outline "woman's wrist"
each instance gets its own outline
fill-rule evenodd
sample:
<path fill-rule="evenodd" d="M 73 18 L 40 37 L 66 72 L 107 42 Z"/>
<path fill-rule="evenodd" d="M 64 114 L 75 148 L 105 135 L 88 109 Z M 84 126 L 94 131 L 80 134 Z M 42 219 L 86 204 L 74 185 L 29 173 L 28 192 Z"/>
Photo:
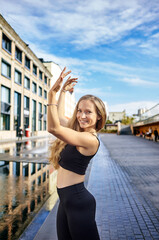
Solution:
<path fill-rule="evenodd" d="M 50 94 L 52 95 L 48 95 L 48 104 L 51 104 L 56 103 L 56 94 Z"/>
<path fill-rule="evenodd" d="M 65 93 L 66 92 L 68 91 L 64 89 L 60 90 Z"/>
<path fill-rule="evenodd" d="M 58 104 L 54 103 L 48 103 L 47 106 L 58 106 Z"/>

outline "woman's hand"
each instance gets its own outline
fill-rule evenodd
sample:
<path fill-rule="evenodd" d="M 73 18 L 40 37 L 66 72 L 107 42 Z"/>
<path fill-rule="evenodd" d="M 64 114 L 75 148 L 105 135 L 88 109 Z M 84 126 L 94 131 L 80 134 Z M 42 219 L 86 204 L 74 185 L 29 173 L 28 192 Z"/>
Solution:
<path fill-rule="evenodd" d="M 50 95 L 51 94 L 54 92 L 57 93 L 61 87 L 63 80 L 67 75 L 71 73 L 71 71 L 65 72 L 66 68 L 66 66 L 62 71 L 59 77 L 53 86 L 50 90 L 48 94 Z"/>
<path fill-rule="evenodd" d="M 70 76 L 64 84 L 62 88 L 62 90 L 67 91 L 69 91 L 71 94 L 74 90 L 74 86 L 76 85 L 77 81 L 78 78 L 72 78 Z"/>

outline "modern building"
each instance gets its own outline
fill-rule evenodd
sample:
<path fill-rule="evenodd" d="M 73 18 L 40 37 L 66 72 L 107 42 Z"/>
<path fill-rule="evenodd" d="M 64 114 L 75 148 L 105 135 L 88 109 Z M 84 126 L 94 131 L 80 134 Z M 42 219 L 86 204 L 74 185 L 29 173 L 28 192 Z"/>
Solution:
<path fill-rule="evenodd" d="M 13 138 L 17 136 L 18 132 L 18 129 L 21 125 L 24 130 L 29 127 L 33 135 L 44 135 L 47 129 L 47 125 L 46 118 L 47 110 L 46 106 L 47 102 L 47 94 L 50 87 L 50 80 L 52 76 L 50 72 L 36 56 L 29 47 L 18 35 L 11 26 L 7 23 L 5 19 L 0 15 L 0 85 L 0 139 L 7 138 Z"/>
<path fill-rule="evenodd" d="M 107 120 L 109 120 L 113 123 L 118 122 L 116 121 L 121 121 L 124 117 L 126 113 L 125 110 L 122 112 L 109 112 L 109 115 Z"/>
<path fill-rule="evenodd" d="M 155 129 L 159 132 L 159 104 L 156 104 L 156 105 L 146 111 L 142 114 L 140 116 L 138 121 L 134 124 L 133 123 L 133 128 L 134 132 L 139 133 L 144 133 L 144 134 L 148 132 L 151 127 L 152 133 L 153 133 Z"/>
<path fill-rule="evenodd" d="M 18 130 L 20 126 L 22 127 L 25 135 L 26 128 L 30 128 L 30 135 L 40 136 L 48 134 L 47 131 L 47 97 L 50 87 L 60 74 L 61 68 L 56 64 L 52 62 L 45 62 L 37 57 L 33 51 L 29 47 L 19 36 L 3 17 L 4 16 L 0 15 L 0 139 L 10 139 L 15 138 L 18 134 Z M 67 93 L 66 102 L 66 115 L 69 119 L 75 106 L 75 99 L 74 94 Z"/>

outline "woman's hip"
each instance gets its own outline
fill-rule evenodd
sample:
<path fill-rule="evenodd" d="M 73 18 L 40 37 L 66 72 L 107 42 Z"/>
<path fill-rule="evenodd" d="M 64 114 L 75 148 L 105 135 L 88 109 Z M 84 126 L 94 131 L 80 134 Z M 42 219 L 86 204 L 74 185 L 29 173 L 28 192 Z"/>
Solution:
<path fill-rule="evenodd" d="M 57 192 L 59 196 L 59 198 L 62 204 L 66 205 L 64 206 L 68 206 L 70 205 L 72 207 L 77 205 L 81 207 L 85 207 L 83 206 L 89 207 L 90 204 L 96 205 L 95 199 L 93 195 L 85 188 L 84 183 L 85 182 L 81 182 L 81 183 L 76 184 L 62 188 L 58 188 L 57 186 Z"/>

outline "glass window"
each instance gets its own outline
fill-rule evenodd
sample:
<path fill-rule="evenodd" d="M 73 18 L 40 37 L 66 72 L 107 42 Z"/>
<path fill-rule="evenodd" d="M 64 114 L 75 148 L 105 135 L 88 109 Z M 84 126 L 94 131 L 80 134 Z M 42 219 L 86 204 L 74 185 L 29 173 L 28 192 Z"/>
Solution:
<path fill-rule="evenodd" d="M 19 71 L 15 69 L 15 82 L 21 85 L 21 81 L 22 75 L 20 71 L 19 73 Z"/>
<path fill-rule="evenodd" d="M 45 84 L 47 84 L 47 77 L 45 75 L 44 80 Z"/>
<path fill-rule="evenodd" d="M 15 56 L 16 60 L 19 60 L 17 61 L 22 62 L 22 52 L 17 46 L 15 49 Z"/>
<path fill-rule="evenodd" d="M 14 92 L 14 130 L 16 130 L 16 133 L 18 137 L 18 131 L 21 124 L 21 94 L 17 92 Z"/>
<path fill-rule="evenodd" d="M 24 127 L 25 129 L 29 127 L 29 98 L 26 96 L 24 96 Z"/>
<path fill-rule="evenodd" d="M 34 100 L 32 100 L 32 131 L 36 131 L 36 101 Z"/>
<path fill-rule="evenodd" d="M 42 103 L 39 103 L 39 113 L 38 126 L 38 130 L 42 130 L 42 116 L 43 118 L 42 109 Z"/>
<path fill-rule="evenodd" d="M 10 102 L 10 89 L 6 87 L 2 86 L 1 87 L 1 107 L 0 124 L 0 130 L 10 130 L 10 105 L 11 107 Z"/>
<path fill-rule="evenodd" d="M 39 79 L 42 80 L 42 71 L 39 70 Z"/>
<path fill-rule="evenodd" d="M 30 71 L 30 60 L 26 55 L 25 57 L 25 67 L 29 69 Z"/>
<path fill-rule="evenodd" d="M 28 89 L 30 89 L 30 79 L 29 78 L 25 76 L 24 79 L 24 87 Z"/>
<path fill-rule="evenodd" d="M 1 113 L 0 122 L 0 130 L 10 130 L 10 115 L 8 115 Z"/>
<path fill-rule="evenodd" d="M 44 130 L 46 130 L 47 124 L 46 125 L 47 115 L 47 108 L 45 104 L 44 107 L 44 118 L 43 116 L 44 120 Z"/>
<path fill-rule="evenodd" d="M 33 65 L 33 72 L 36 76 L 37 74 L 37 67 L 34 63 Z"/>
<path fill-rule="evenodd" d="M 44 107 L 44 114 L 47 114 L 47 108 L 45 104 Z"/>
<path fill-rule="evenodd" d="M 2 66 L 1 64 L 2 68 L 1 71 L 2 75 L 10 79 L 11 77 L 11 65 L 4 60 L 2 58 Z"/>
<path fill-rule="evenodd" d="M 24 97 L 24 109 L 30 110 L 29 109 L 29 98 L 25 96 Z"/>
<path fill-rule="evenodd" d="M 11 41 L 3 32 L 2 39 L 2 48 L 4 49 L 9 53 L 11 53 Z"/>
<path fill-rule="evenodd" d="M 10 89 L 6 87 L 2 86 L 1 89 L 1 101 L 8 103 L 10 103 Z"/>
<path fill-rule="evenodd" d="M 44 98 L 47 99 L 47 92 L 48 91 L 44 90 Z"/>
<path fill-rule="evenodd" d="M 39 103 L 39 113 L 42 113 L 42 103 Z"/>
<path fill-rule="evenodd" d="M 33 93 L 37 93 L 37 85 L 34 81 L 32 84 L 32 91 Z"/>
<path fill-rule="evenodd" d="M 39 86 L 39 96 L 42 96 L 42 87 Z"/>

